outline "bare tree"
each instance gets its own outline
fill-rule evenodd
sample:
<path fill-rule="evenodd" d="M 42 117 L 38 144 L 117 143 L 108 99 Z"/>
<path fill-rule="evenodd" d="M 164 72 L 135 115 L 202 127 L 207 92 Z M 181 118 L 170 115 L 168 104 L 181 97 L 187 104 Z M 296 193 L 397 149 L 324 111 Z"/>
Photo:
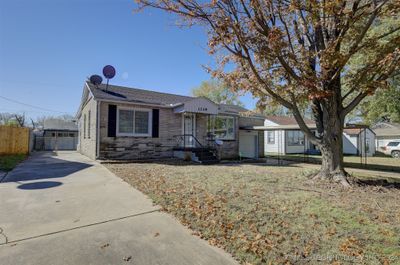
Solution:
<path fill-rule="evenodd" d="M 25 126 L 26 116 L 25 118 L 25 113 L 21 114 L 14 114 L 14 118 L 16 122 L 19 127 L 23 127 Z"/>

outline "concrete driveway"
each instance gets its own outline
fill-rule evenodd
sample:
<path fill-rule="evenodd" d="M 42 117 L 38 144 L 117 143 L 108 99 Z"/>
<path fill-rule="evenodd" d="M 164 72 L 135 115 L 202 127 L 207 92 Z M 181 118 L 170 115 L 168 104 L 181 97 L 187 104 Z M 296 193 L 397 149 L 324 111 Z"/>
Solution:
<path fill-rule="evenodd" d="M 75 152 L 36 153 L 6 176 L 0 184 L 0 260 L 2 265 L 11 264 L 38 264 L 42 265 L 73 264 L 172 264 L 237 264 L 230 256 L 221 250 L 211 246 L 204 241 L 191 235 L 190 231 L 181 225 L 172 217 L 158 210 L 147 197 L 114 175 L 101 165 Z"/>

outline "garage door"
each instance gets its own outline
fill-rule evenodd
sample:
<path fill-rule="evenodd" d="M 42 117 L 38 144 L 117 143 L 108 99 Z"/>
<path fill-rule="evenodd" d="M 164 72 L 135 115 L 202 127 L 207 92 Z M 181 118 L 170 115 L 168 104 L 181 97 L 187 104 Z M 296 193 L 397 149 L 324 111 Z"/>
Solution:
<path fill-rule="evenodd" d="M 241 157 L 250 158 L 258 158 L 258 136 L 257 132 L 249 131 L 240 131 L 239 134 L 239 152 Z"/>
<path fill-rule="evenodd" d="M 77 148 L 77 144 L 78 140 L 77 137 L 44 137 L 44 149 L 47 150 L 76 150 Z"/>

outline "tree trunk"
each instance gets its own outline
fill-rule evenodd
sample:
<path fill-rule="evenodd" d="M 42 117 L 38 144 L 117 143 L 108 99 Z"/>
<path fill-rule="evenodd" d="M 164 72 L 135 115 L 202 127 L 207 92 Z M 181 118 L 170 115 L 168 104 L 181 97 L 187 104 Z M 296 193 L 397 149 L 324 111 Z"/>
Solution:
<path fill-rule="evenodd" d="M 347 179 L 348 175 L 344 168 L 343 155 L 343 139 L 344 117 L 342 114 L 342 100 L 340 90 L 341 86 L 339 77 L 337 79 L 330 83 L 326 84 L 326 90 L 335 91 L 331 96 L 320 103 L 320 110 L 314 109 L 314 116 L 318 126 L 318 132 L 322 138 L 319 144 L 317 144 L 321 152 L 322 158 L 321 171 L 313 178 L 325 179 L 340 183 L 348 188 L 350 185 Z"/>
<path fill-rule="evenodd" d="M 330 134 L 324 135 L 322 142 L 323 142 L 319 147 L 321 152 L 322 158 L 322 162 L 320 172 L 313 178 L 318 179 L 322 179 L 329 180 L 340 183 L 348 188 L 350 185 L 347 179 L 348 175 L 344 168 L 343 156 L 342 135 L 342 128 L 334 128 L 331 132 L 335 131 L 334 134 Z"/>

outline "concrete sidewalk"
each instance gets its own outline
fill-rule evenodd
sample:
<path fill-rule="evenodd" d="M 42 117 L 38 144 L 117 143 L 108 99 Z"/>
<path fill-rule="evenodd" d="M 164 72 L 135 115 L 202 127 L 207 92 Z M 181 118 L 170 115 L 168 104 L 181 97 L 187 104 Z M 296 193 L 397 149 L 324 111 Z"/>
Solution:
<path fill-rule="evenodd" d="M 7 175 L 0 185 L 0 259 L 2 265 L 11 264 L 129 264 L 237 264 L 230 256 L 220 249 L 210 246 L 205 241 L 191 235 L 190 231 L 181 225 L 172 217 L 159 211 L 147 197 L 114 175 L 101 165 L 75 152 L 44 152 L 35 154 Z"/>

